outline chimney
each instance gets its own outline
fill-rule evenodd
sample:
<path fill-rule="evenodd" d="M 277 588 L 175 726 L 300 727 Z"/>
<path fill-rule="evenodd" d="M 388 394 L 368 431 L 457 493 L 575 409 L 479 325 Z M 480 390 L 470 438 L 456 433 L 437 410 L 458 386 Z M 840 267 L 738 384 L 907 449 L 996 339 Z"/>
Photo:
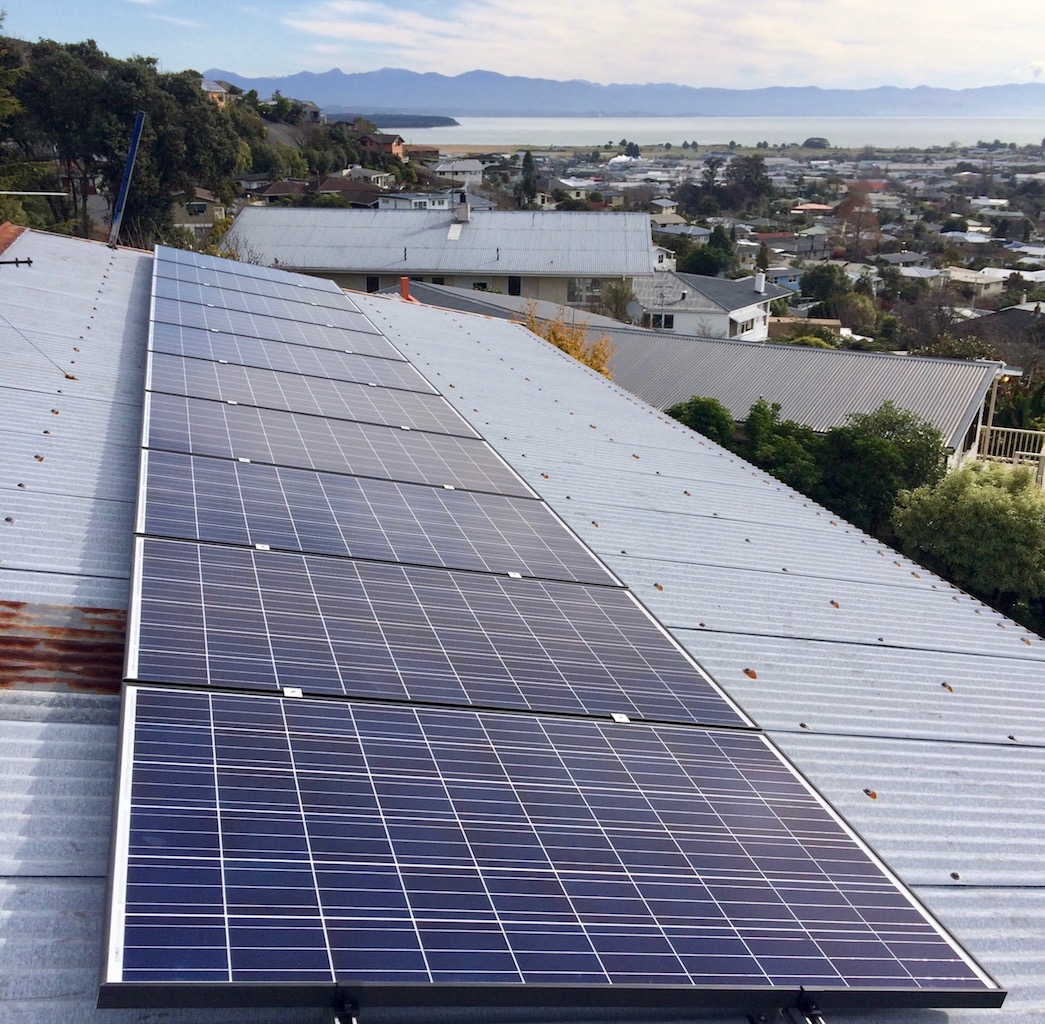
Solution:
<path fill-rule="evenodd" d="M 410 278 L 407 276 L 400 276 L 400 292 L 401 298 L 408 301 L 412 301 L 410 293 Z"/>
<path fill-rule="evenodd" d="M 462 223 L 466 223 L 470 221 L 470 209 L 466 192 L 462 192 L 459 197 L 459 202 L 456 208 L 455 215 L 455 221 Z"/>
<path fill-rule="evenodd" d="M 766 289 L 766 277 L 763 271 L 759 270 L 754 277 L 754 290 L 760 294 L 764 294 Z"/>

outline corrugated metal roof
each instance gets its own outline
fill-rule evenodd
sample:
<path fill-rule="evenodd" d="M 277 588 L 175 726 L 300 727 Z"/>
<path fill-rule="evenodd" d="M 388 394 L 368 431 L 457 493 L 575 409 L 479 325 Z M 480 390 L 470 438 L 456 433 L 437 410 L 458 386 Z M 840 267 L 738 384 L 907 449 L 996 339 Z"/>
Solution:
<path fill-rule="evenodd" d="M 739 421 L 760 397 L 781 404 L 782 418 L 795 420 L 821 432 L 845 424 L 852 413 L 872 412 L 887 400 L 926 419 L 940 430 L 949 449 L 958 446 L 976 419 L 1001 363 L 927 358 L 692 337 L 622 326 L 617 320 L 578 312 L 577 317 L 591 324 L 593 336 L 606 335 L 614 348 L 609 364 L 616 383 L 656 408 L 667 408 L 696 394 L 719 399 Z M 487 296 L 453 288 L 411 282 L 411 294 L 420 301 L 436 306 L 517 320 L 526 300 L 503 296 Z M 543 319 L 554 319 L 560 311 L 553 303 L 539 303 L 536 314 Z M 719 308 L 708 300 L 708 309 Z"/>
<path fill-rule="evenodd" d="M 72 620 L 80 607 L 125 609 L 130 559 L 129 535 L 135 495 L 151 264 L 150 254 L 27 230 L 9 247 L 10 257 L 32 258 L 32 267 L 6 267 L 0 340 L 4 353 L 0 373 L 0 600 L 70 606 Z"/>
<path fill-rule="evenodd" d="M 226 243 L 266 263 L 308 272 L 374 274 L 471 273 L 505 275 L 579 276 L 631 276 L 653 274 L 649 221 L 646 214 L 475 210 L 455 241 L 449 238 L 449 228 L 456 223 L 453 212 L 437 210 L 362 210 L 247 207 L 237 216 Z"/>
<path fill-rule="evenodd" d="M 927 358 L 736 341 L 641 335 L 621 331 L 613 334 L 614 352 L 611 363 L 614 380 L 650 404 L 664 409 L 693 395 L 717 398 L 738 419 L 743 419 L 759 397 L 781 405 L 781 417 L 803 423 L 820 432 L 845 424 L 850 414 L 874 411 L 887 399 L 929 421 L 940 430 L 948 447 L 954 449 L 974 422 L 1000 363 Z"/>
<path fill-rule="evenodd" d="M 1045 731 L 1045 642 L 712 443 L 686 430 L 577 363 L 564 370 L 565 357 L 517 326 L 442 313 L 433 319 L 417 306 L 371 297 L 357 301 L 503 455 L 668 626 L 733 698 L 744 707 L 971 950 L 1012 991 L 1002 1011 L 912 1012 L 830 1020 L 982 1024 L 1045 1019 L 1045 899 L 1039 852 L 1045 842 L 1042 743 Z M 992 904 L 1005 922 L 990 920 Z"/>
<path fill-rule="evenodd" d="M 864 1024 L 1014 1023 L 1045 1018 L 1045 906 L 1039 854 L 1045 839 L 1045 798 L 1041 797 L 1043 643 L 725 451 L 686 430 L 517 326 L 360 295 L 355 300 L 576 531 L 585 535 L 663 620 L 682 624 L 677 635 L 929 904 L 1012 993 L 1003 1011 L 909 1012 L 858 1018 Z M 20 1021 L 219 1023 L 317 1022 L 325 1016 L 315 1011 L 95 1011 L 116 715 L 116 700 L 73 693 L 0 692 L 0 742 L 8 881 L 0 885 L 0 1018 Z M 0 594 L 47 604 L 56 585 L 82 594 L 107 582 L 84 572 L 88 549 L 80 546 L 64 574 L 0 567 Z M 134 475 L 117 471 L 107 486 L 96 468 L 76 478 L 79 500 L 93 495 L 95 516 L 131 499 Z M 129 421 L 116 415 L 119 374 L 112 374 L 112 400 L 98 401 L 96 446 L 120 450 Z M 101 269 L 86 252 L 69 272 L 78 282 Z M 90 459 L 86 420 L 67 459 Z M 136 331 L 129 328 L 126 351 L 115 345 L 109 357 L 134 360 Z M 55 505 L 67 501 L 57 477 L 48 479 Z M 3 426 L 3 449 L 19 435 L 14 422 Z M 715 628 L 692 628 L 699 613 L 715 617 Z"/>

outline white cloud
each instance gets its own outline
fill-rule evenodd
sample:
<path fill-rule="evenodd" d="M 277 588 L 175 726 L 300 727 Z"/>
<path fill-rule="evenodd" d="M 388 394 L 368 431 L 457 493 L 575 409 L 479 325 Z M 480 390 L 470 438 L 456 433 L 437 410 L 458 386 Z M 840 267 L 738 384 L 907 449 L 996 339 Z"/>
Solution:
<path fill-rule="evenodd" d="M 175 16 L 157 14 L 152 16 L 158 20 L 181 27 L 195 29 L 203 27 L 199 22 Z"/>
<path fill-rule="evenodd" d="M 776 0 L 771 4 L 737 6 L 733 0 L 680 0 L 672 6 L 623 0 L 575 0 L 566 7 L 558 0 L 450 0 L 442 5 L 376 0 L 317 0 L 292 10 L 282 18 L 284 25 L 316 41 L 315 58 L 332 57 L 346 70 L 369 70 L 384 64 L 453 75 L 477 68 L 530 77 L 581 78 L 602 83 L 663 82 L 741 88 L 771 84 L 863 87 L 884 84 L 976 85 L 1012 80 L 1011 66 L 1022 61 L 1036 78 L 1044 73 L 1036 45 L 1039 35 L 1026 29 L 1043 18 L 1041 0 L 1011 0 L 1005 18 L 991 18 L 969 0 L 953 0 L 944 18 L 930 0 L 879 0 L 870 14 L 865 0 Z M 999 54 L 1004 63 L 991 64 L 991 54 Z"/>

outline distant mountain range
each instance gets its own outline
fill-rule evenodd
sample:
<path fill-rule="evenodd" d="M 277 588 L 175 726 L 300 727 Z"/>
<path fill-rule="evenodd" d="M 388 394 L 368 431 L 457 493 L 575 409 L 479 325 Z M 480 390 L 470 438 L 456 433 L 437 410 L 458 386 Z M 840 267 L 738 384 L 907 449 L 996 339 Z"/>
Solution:
<path fill-rule="evenodd" d="M 1045 117 L 1045 83 L 1003 85 L 964 89 L 883 87 L 855 90 L 808 87 L 773 87 L 746 90 L 690 87 L 671 84 L 603 85 L 579 80 L 561 81 L 507 76 L 477 69 L 454 77 L 392 68 L 348 75 L 335 68 L 323 73 L 303 72 L 284 77 L 246 78 L 228 70 L 210 69 L 203 75 L 248 90 L 254 88 L 263 99 L 278 89 L 285 97 L 312 101 L 325 109 L 355 112 L 429 114 L 456 116 L 964 116 Z"/>

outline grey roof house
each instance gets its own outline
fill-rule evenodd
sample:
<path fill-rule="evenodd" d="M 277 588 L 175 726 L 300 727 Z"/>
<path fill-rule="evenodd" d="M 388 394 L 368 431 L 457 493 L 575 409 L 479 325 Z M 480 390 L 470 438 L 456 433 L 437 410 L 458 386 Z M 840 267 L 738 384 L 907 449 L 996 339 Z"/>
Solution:
<path fill-rule="evenodd" d="M 520 325 L 364 294 L 345 298 L 268 270 L 167 251 L 158 257 L 81 240 L 25 232 L 1 240 L 7 259 L 32 259 L 32 266 L 6 266 L 0 364 L 4 514 L 0 529 L 0 714 L 5 822 L 2 943 L 4 1007 L 11 1021 L 113 1024 L 316 1024 L 330 1019 L 330 1006 L 270 1006 L 294 997 L 287 984 L 248 985 L 251 1007 L 194 1008 L 176 983 L 153 990 L 151 1007 L 97 1009 L 117 747 L 123 622 L 133 561 L 147 339 L 152 339 L 232 353 L 233 361 L 184 353 L 182 369 L 204 384 L 212 371 L 251 378 L 244 404 L 273 421 L 290 391 L 267 386 L 304 374 L 310 402 L 350 364 L 336 344 L 370 346 L 372 366 L 397 375 L 400 406 L 435 410 L 440 393 L 492 447 L 508 475 L 563 520 L 751 725 L 717 729 L 721 743 L 764 742 L 796 766 L 810 784 L 793 798 L 833 805 L 832 827 L 859 832 L 883 871 L 892 872 L 1009 994 L 999 1010 L 993 996 L 956 1008 L 939 988 L 884 1005 L 859 990 L 826 1017 L 833 1024 L 1019 1024 L 1045 1017 L 1045 885 L 1040 854 L 1045 835 L 1045 642 L 535 338 Z M 501 1005 L 479 1007 L 470 991 L 419 984 L 409 1009 L 382 1007 L 382 988 L 359 990 L 359 1020 L 564 1020 L 557 1010 L 507 1006 L 527 989 L 501 989 Z M 720 994 L 683 987 L 670 1008 L 634 1004 L 628 1012 L 649 1021 L 746 1021 L 749 1013 Z M 180 420 L 157 415 L 162 404 L 185 403 L 186 375 L 163 376 L 153 351 L 148 416 L 170 446 Z M 207 764 L 208 747 L 237 737 L 216 732 L 204 747 L 171 748 L 162 729 L 147 756 Z M 253 771 L 260 784 L 240 790 L 244 800 L 273 789 L 279 766 L 271 752 Z M 197 302 L 195 288 L 216 299 L 215 275 L 236 277 L 237 307 Z M 649 724 L 611 722 L 604 727 L 622 749 L 648 735 Z M 602 808 L 629 835 L 644 820 L 638 802 Z M 314 702 L 289 694 L 256 697 L 252 716 L 276 704 L 302 714 Z M 240 413 L 231 391 L 199 402 L 230 424 Z M 429 444 L 437 434 L 393 428 L 382 439 Z M 620 1019 L 592 1002 L 570 1013 L 573 1020 Z M 631 905 L 603 896 L 585 913 L 620 915 Z M 141 822 L 144 857 L 162 831 L 162 817 Z M 820 1018 L 799 998 L 786 1007 L 792 1020 Z M 376 704 L 358 713 L 382 728 L 390 711 Z M 553 766 L 532 751 L 519 764 L 540 774 Z M 246 699 L 219 687 L 210 699 L 215 708 Z M 236 595 L 218 580 L 213 595 L 215 612 Z M 709 799 L 736 776 L 731 772 L 704 782 Z M 288 340 L 263 342 L 249 331 L 281 330 Z M 555 727 L 566 733 L 581 726 L 578 716 L 562 715 Z M 150 784 L 135 799 L 162 801 L 163 789 Z M 314 309 L 310 320 L 294 320 L 286 304 Z M 194 456 L 212 468 L 248 461 Z M 633 939 L 614 938 L 618 953 L 637 953 Z M 142 898 L 161 898 L 163 886 L 143 884 Z M 450 732 L 438 740 L 449 749 L 468 737 Z M 243 938 L 249 952 L 265 938 L 256 930 Z M 655 1000 L 657 985 L 644 981 L 636 991 Z M 431 933 L 461 941 L 432 918 Z M 305 334 L 326 339 L 319 349 L 300 342 Z M 677 776 L 645 780 L 649 793 Z M 573 819 L 562 826 L 575 838 L 585 832 Z M 160 943 L 163 927 L 136 940 Z M 201 516 L 224 530 L 232 520 Z M 374 936 L 392 934 L 374 917 Z M 179 453 L 152 443 L 168 461 Z"/>
<path fill-rule="evenodd" d="M 650 279 L 638 279 L 633 286 L 638 302 L 643 309 L 642 322 L 644 326 L 691 336 L 759 341 L 768 338 L 769 307 L 772 300 L 790 295 L 790 289 L 766 282 L 765 274 L 734 280 L 665 271 Z"/>
<path fill-rule="evenodd" d="M 645 214 L 609 212 L 595 216 L 581 212 L 472 210 L 465 196 L 453 210 L 399 210 L 243 209 L 229 233 L 227 244 L 270 265 L 329 278 L 344 287 L 365 292 L 395 285 L 403 275 L 436 283 L 585 306 L 597 303 L 603 282 L 610 279 L 632 280 L 654 272 L 649 222 Z"/>

